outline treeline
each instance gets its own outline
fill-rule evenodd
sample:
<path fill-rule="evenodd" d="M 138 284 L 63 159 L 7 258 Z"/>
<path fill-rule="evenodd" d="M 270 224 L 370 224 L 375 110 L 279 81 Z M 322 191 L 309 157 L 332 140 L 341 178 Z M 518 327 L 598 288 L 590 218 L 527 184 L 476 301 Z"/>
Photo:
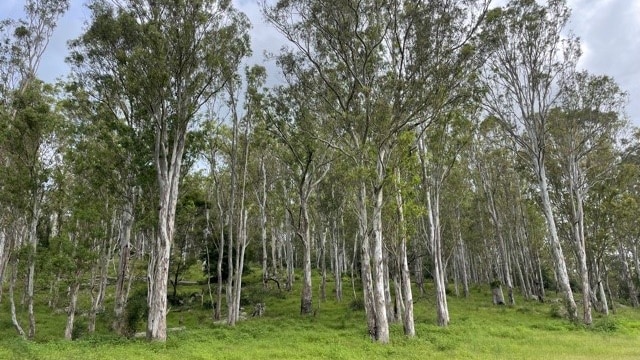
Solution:
<path fill-rule="evenodd" d="M 69 314 L 64 336 L 71 339 L 80 295 L 90 299 L 88 332 L 95 331 L 98 314 L 106 312 L 113 332 L 127 335 L 127 304 L 136 281 L 147 279 L 147 338 L 165 341 L 167 307 L 185 270 L 201 263 L 215 321 L 224 318 L 230 326 L 239 321 L 243 270 L 249 263 L 260 264 L 265 287 L 279 285 L 288 290 L 301 272 L 301 315 L 313 314 L 315 301 L 353 299 L 363 302 L 372 340 L 389 342 L 389 322 L 402 321 L 406 336 L 415 336 L 413 317 L 414 289 L 424 295 L 426 281 L 433 281 L 438 325 L 450 323 L 446 296 L 468 296 L 471 284 L 492 284 L 496 302 L 514 304 L 516 292 L 526 299 L 544 301 L 551 290 L 563 299 L 568 320 L 591 324 L 593 310 L 607 314 L 619 302 L 637 307 L 640 264 L 638 253 L 639 140 L 624 115 L 626 95 L 611 78 L 578 70 L 579 40 L 565 31 L 569 10 L 564 1 L 511 0 L 505 7 L 492 8 L 487 1 L 290 0 L 262 4 L 264 18 L 290 42 L 275 58 L 283 83 L 268 85 L 265 66 L 242 67 L 250 51 L 248 19 L 227 0 L 92 0 L 87 3 L 91 16 L 82 36 L 69 42 L 70 75 L 58 84 L 46 84 L 35 76 L 56 22 L 69 6 L 68 0 L 27 0 L 24 19 L 0 22 L 0 272 L 0 300 L 9 302 L 11 322 L 21 337 L 36 336 L 35 304 L 64 309 Z M 313 270 L 321 272 L 320 299 L 312 299 Z M 362 293 L 343 293 L 344 278 L 362 284 Z"/>

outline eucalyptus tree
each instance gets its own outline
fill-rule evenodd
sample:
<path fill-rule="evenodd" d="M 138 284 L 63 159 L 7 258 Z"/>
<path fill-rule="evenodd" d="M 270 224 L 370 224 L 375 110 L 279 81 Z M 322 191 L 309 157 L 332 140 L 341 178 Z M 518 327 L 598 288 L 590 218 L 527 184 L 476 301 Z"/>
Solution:
<path fill-rule="evenodd" d="M 69 4 L 68 0 L 26 0 L 25 5 L 25 19 L 1 21 L 0 28 L 4 33 L 0 39 L 0 80 L 0 102 L 5 109 L 1 113 L 4 132 L 1 146 L 7 150 L 2 159 L 2 166 L 22 173 L 13 179 L 22 178 L 20 182 L 13 184 L 18 187 L 15 193 L 21 193 L 23 200 L 18 200 L 21 205 L 12 210 L 21 212 L 27 225 L 26 242 L 30 249 L 27 261 L 28 270 L 26 287 L 29 322 L 28 338 L 33 338 L 35 334 L 34 293 L 36 254 L 38 240 L 37 229 L 41 216 L 42 205 L 45 195 L 45 184 L 54 160 L 52 155 L 55 147 L 55 126 L 51 88 L 37 79 L 37 73 L 42 57 L 59 18 L 68 8 Z M 19 249 L 24 243 L 19 239 L 15 239 L 14 249 Z M 24 336 L 19 325 L 14 321 L 17 331 Z M 7 239 L 4 235 L 0 240 Z"/>
<path fill-rule="evenodd" d="M 616 155 L 612 150 L 620 131 L 625 124 L 622 114 L 626 96 L 611 78 L 604 76 L 594 76 L 584 72 L 575 72 L 567 75 L 562 82 L 562 91 L 559 108 L 550 113 L 551 161 L 557 162 L 562 170 L 559 188 L 569 196 L 562 197 L 570 225 L 569 232 L 577 255 L 578 267 L 583 295 L 583 322 L 588 325 L 592 323 L 591 306 L 591 286 L 586 248 L 584 203 L 593 184 L 611 176 L 612 167 L 616 162 Z"/>
<path fill-rule="evenodd" d="M 228 154 L 229 188 L 227 227 L 227 249 L 229 278 L 227 282 L 227 324 L 234 326 L 240 317 L 240 305 L 242 286 L 242 275 L 244 267 L 245 252 L 249 242 L 248 225 L 248 216 L 250 206 L 248 193 L 250 156 L 252 155 L 251 142 L 252 130 L 261 115 L 263 98 L 260 89 L 263 85 L 266 78 L 265 68 L 258 66 L 254 66 L 245 70 L 246 86 L 244 110 L 241 116 L 240 92 L 242 83 L 241 79 L 237 76 L 226 84 L 227 101 L 226 105 L 230 110 L 231 132 L 228 147 Z"/>
<path fill-rule="evenodd" d="M 486 199 L 485 204 L 491 223 L 494 228 L 494 236 L 497 242 L 497 251 L 494 257 L 500 276 L 496 276 L 496 280 L 500 281 L 507 286 L 509 293 L 509 304 L 514 305 L 513 288 L 513 281 L 510 258 L 507 246 L 505 225 L 509 220 L 504 206 L 500 206 L 501 194 L 511 187 L 512 183 L 518 184 L 519 182 L 508 176 L 514 169 L 515 163 L 510 157 L 509 153 L 512 147 L 509 140 L 499 132 L 493 119 L 489 118 L 482 125 L 483 130 L 474 143 L 473 164 L 475 168 L 479 185 Z M 504 199 L 509 202 L 514 199 Z"/>
<path fill-rule="evenodd" d="M 113 84 L 127 101 L 113 103 L 116 114 L 133 113 L 142 127 L 150 131 L 158 190 L 158 212 L 157 235 L 153 242 L 148 270 L 148 307 L 147 337 L 153 340 L 166 341 L 167 284 L 169 263 L 182 164 L 188 132 L 201 107 L 222 90 L 235 72 L 241 60 L 249 53 L 247 30 L 249 25 L 245 16 L 235 10 L 228 1 L 162 0 L 158 1 L 136 0 L 117 1 L 95 0 L 89 4 L 92 20 L 84 35 L 75 42 L 79 49 L 73 57 L 76 62 L 92 64 L 94 72 L 101 75 L 97 81 Z"/>
<path fill-rule="evenodd" d="M 492 55 L 486 63 L 483 78 L 486 84 L 486 91 L 484 104 L 487 111 L 498 120 L 502 127 L 519 146 L 520 153 L 527 158 L 535 176 L 541 202 L 541 206 L 546 219 L 549 233 L 549 244 L 553 254 L 555 269 L 560 287 L 563 293 L 568 314 L 571 319 L 577 319 L 577 309 L 572 290 L 570 286 L 566 261 L 556 224 L 556 215 L 551 202 L 546 160 L 550 111 L 557 103 L 562 90 L 559 86 L 558 79 L 574 70 L 579 54 L 578 40 L 571 36 L 563 39 L 563 29 L 568 20 L 570 12 L 564 0 L 553 0 L 541 5 L 532 0 L 512 0 L 503 8 L 493 9 L 488 17 L 487 38 L 493 49 Z"/>
<path fill-rule="evenodd" d="M 309 204 L 317 189 L 319 183 L 323 180 L 330 168 L 330 163 L 333 156 L 327 143 L 319 140 L 324 122 L 321 114 L 310 109 L 308 103 L 314 99 L 308 99 L 307 89 L 292 85 L 287 88 L 281 87 L 273 101 L 273 111 L 269 118 L 268 123 L 271 131 L 283 145 L 284 151 L 279 156 L 289 171 L 291 177 L 295 183 L 297 198 L 296 209 L 287 208 L 297 237 L 301 240 L 303 247 L 303 280 L 301 296 L 301 314 L 309 314 L 313 313 L 312 294 L 311 265 L 312 261 L 311 257 L 312 239 L 309 208 Z"/>
<path fill-rule="evenodd" d="M 439 48 L 431 44 L 441 43 L 439 36 L 458 39 L 449 50 L 460 60 L 473 54 L 470 48 L 464 46 L 477 27 L 478 17 L 468 11 L 480 2 L 436 2 L 432 4 L 377 1 L 352 1 L 334 2 L 314 0 L 281 1 L 272 6 L 265 6 L 264 12 L 268 21 L 294 45 L 280 59 L 287 59 L 284 71 L 304 82 L 302 85 L 310 89 L 319 102 L 324 102 L 331 131 L 324 140 L 350 159 L 359 175 L 359 187 L 357 194 L 363 289 L 368 328 L 372 339 L 385 343 L 389 341 L 387 309 L 385 296 L 382 221 L 383 191 L 387 176 L 386 169 L 391 151 L 396 146 L 398 134 L 428 121 L 427 117 L 421 116 L 427 107 L 439 108 L 442 104 L 436 94 L 450 85 L 441 83 L 428 89 L 432 74 L 438 73 L 438 78 L 458 78 L 461 67 L 446 67 L 443 63 L 429 62 L 432 67 L 420 65 L 430 58 L 443 59 L 435 55 Z M 430 28 L 422 25 L 454 17 L 460 27 L 444 26 Z M 464 35 L 449 37 L 451 32 L 461 31 Z M 310 79 L 305 75 L 314 70 L 316 76 Z"/>

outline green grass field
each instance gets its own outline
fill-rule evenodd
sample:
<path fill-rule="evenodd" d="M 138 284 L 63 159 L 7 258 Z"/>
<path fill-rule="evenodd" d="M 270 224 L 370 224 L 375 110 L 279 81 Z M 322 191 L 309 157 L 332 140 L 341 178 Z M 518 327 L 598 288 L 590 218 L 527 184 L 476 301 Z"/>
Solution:
<path fill-rule="evenodd" d="M 245 292 L 248 301 L 261 301 L 266 303 L 266 314 L 261 318 L 250 318 L 233 328 L 213 324 L 210 319 L 210 310 L 204 310 L 198 305 L 182 311 L 171 311 L 168 320 L 170 327 L 184 326 L 186 330 L 171 332 L 166 343 L 150 343 L 142 339 L 127 339 L 114 336 L 106 330 L 107 314 L 99 319 L 100 326 L 96 334 L 90 335 L 85 332 L 86 318 L 78 317 L 78 340 L 67 341 L 61 340 L 66 318 L 64 314 L 50 314 L 45 306 L 38 313 L 38 336 L 34 342 L 20 340 L 11 326 L 7 298 L 3 298 L 0 322 L 0 359 L 294 359 L 640 359 L 640 310 L 619 306 L 616 314 L 606 318 L 596 315 L 592 328 L 572 324 L 568 321 L 554 316 L 553 303 L 526 302 L 518 297 L 516 307 L 492 306 L 489 289 L 475 288 L 468 299 L 449 296 L 451 324 L 447 329 L 436 326 L 433 294 L 428 291 L 424 297 L 415 296 L 415 314 L 417 338 L 404 338 L 401 324 L 394 324 L 391 331 L 392 341 L 387 345 L 374 344 L 367 336 L 363 310 L 352 310 L 350 297 L 339 303 L 331 299 L 321 303 L 315 293 L 314 303 L 317 308 L 315 316 L 299 317 L 299 293 L 297 289 L 289 293 L 275 289 L 262 291 L 257 275 L 248 276 Z M 345 288 L 346 298 L 351 294 L 351 289 Z M 184 287 L 180 291 L 194 290 Z"/>

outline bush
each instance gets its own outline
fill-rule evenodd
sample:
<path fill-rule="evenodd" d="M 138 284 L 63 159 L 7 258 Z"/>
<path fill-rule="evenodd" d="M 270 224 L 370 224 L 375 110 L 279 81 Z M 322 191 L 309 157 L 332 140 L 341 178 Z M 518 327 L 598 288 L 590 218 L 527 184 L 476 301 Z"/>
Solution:
<path fill-rule="evenodd" d="M 567 317 L 568 315 L 567 311 L 565 307 L 562 302 L 553 302 L 551 306 L 549 311 L 552 318 L 559 318 L 563 319 Z"/>
<path fill-rule="evenodd" d="M 360 298 L 354 298 L 349 304 L 349 309 L 353 311 L 361 311 L 365 309 L 365 307 L 364 300 Z"/>
<path fill-rule="evenodd" d="M 604 317 L 602 318 L 597 320 L 593 323 L 593 327 L 591 328 L 595 331 L 604 332 L 615 332 L 619 327 L 617 321 L 610 317 Z"/>
<path fill-rule="evenodd" d="M 138 331 L 140 324 L 148 315 L 147 292 L 146 288 L 135 291 L 129 298 L 126 307 L 126 325 L 125 334 L 130 337 L 134 335 Z"/>

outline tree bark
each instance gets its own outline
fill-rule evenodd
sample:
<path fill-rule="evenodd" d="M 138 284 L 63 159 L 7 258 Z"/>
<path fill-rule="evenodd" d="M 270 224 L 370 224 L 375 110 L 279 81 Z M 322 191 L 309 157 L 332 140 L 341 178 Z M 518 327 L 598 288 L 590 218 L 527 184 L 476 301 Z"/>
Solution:
<path fill-rule="evenodd" d="M 70 288 L 69 300 L 69 304 L 67 314 L 67 320 L 64 333 L 64 338 L 67 340 L 72 340 L 73 336 L 73 332 L 75 319 L 75 314 L 77 306 L 78 295 L 80 286 L 80 283 L 78 278 L 78 274 L 76 274 L 76 278 L 74 279 L 73 283 Z"/>
<path fill-rule="evenodd" d="M 558 236 L 553 210 L 549 194 L 546 172 L 543 160 L 535 158 L 533 159 L 540 189 L 540 195 L 543 209 L 549 232 L 549 240 L 556 269 L 555 273 L 558 275 L 558 283 L 563 293 L 565 300 L 565 304 L 570 320 L 577 320 L 577 308 L 570 285 L 565 259 L 559 237 Z"/>
<path fill-rule="evenodd" d="M 299 227 L 297 234 L 301 239 L 303 246 L 303 279 L 301 297 L 301 303 L 300 312 L 302 316 L 313 313 L 312 298 L 311 262 L 311 236 L 309 222 L 309 217 L 306 200 L 306 197 L 302 196 L 300 198 L 300 212 Z"/>
<path fill-rule="evenodd" d="M 404 203 L 401 188 L 396 180 L 396 202 L 398 214 L 398 222 L 400 238 L 399 256 L 399 261 L 401 277 L 401 291 L 403 302 L 403 312 L 402 317 L 404 334 L 409 337 L 415 337 L 415 330 L 413 304 L 413 300 L 411 284 L 407 255 L 407 235 L 406 224 L 404 214 Z M 400 168 L 395 168 L 395 175 L 396 179 L 400 178 Z"/>
<path fill-rule="evenodd" d="M 385 292 L 384 275 L 383 241 L 382 230 L 383 185 L 383 181 L 385 176 L 383 160 L 386 156 L 385 150 L 381 149 L 376 161 L 377 179 L 374 189 L 373 198 L 374 201 L 372 221 L 373 238 L 372 267 L 374 299 L 376 322 L 376 340 L 384 344 L 389 342 L 389 330 Z"/>
<path fill-rule="evenodd" d="M 131 239 L 131 234 L 134 220 L 133 205 L 131 201 L 126 201 L 125 205 L 120 217 L 118 246 L 119 250 L 119 259 L 116 279 L 114 299 L 114 320 L 111 327 L 119 334 L 123 334 L 125 330 L 125 312 L 128 296 L 128 281 L 130 269 Z"/>
<path fill-rule="evenodd" d="M 361 255 L 361 278 L 363 285 L 363 299 L 367 321 L 368 331 L 372 340 L 377 340 L 377 324 L 376 309 L 374 303 L 374 299 L 373 280 L 371 270 L 371 259 L 370 238 L 368 228 L 367 196 L 366 183 L 361 180 L 358 201 L 358 215 L 359 227 L 358 232 L 362 240 Z"/>
<path fill-rule="evenodd" d="M 166 127 L 162 127 L 156 135 L 156 162 L 157 178 L 159 189 L 159 202 L 157 236 L 152 247 L 152 255 L 149 263 L 148 280 L 148 303 L 149 309 L 146 335 L 149 340 L 160 341 L 166 341 L 167 292 L 171 246 L 173 241 L 176 209 L 181 169 L 185 143 L 185 133 L 178 134 L 174 141 L 170 153 L 168 148 L 170 144 L 168 140 Z"/>

